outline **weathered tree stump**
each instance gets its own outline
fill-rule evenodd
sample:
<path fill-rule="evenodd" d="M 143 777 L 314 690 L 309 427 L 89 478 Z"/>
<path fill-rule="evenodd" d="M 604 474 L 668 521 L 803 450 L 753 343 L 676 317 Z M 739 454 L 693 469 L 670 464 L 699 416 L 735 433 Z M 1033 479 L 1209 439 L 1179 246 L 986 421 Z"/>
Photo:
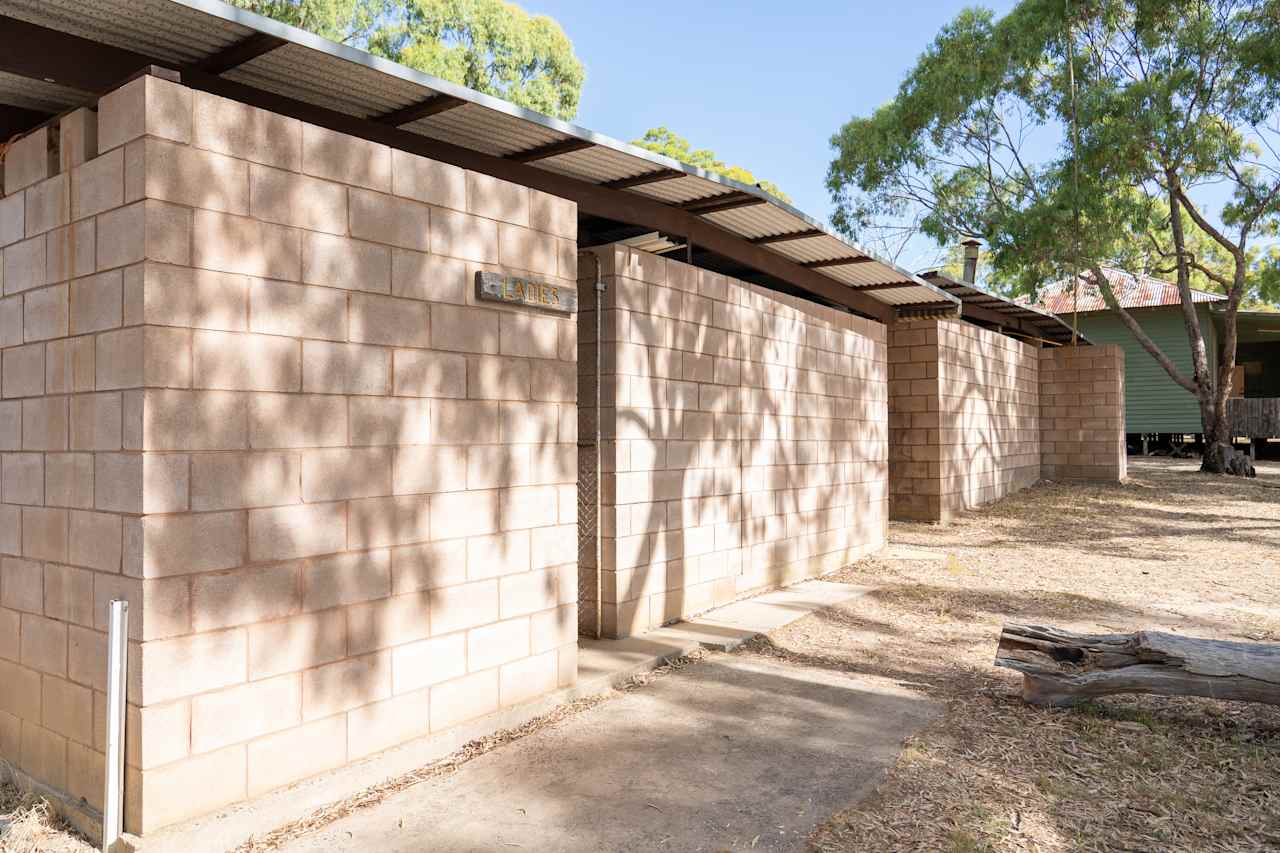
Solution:
<path fill-rule="evenodd" d="M 1131 634 L 1084 635 L 1048 627 L 1007 624 L 1003 627 L 994 663 L 1024 673 L 1023 699 L 1032 705 L 1069 706 L 1089 698 L 1118 693 L 1144 693 L 1164 695 L 1185 695 L 1280 704 L 1280 645 L 1209 640 L 1145 630 Z"/>

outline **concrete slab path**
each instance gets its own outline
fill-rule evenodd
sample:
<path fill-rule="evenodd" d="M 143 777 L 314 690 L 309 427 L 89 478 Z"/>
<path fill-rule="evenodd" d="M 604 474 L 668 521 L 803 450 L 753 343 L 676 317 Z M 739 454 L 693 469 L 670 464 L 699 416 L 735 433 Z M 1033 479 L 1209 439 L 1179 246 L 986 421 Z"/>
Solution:
<path fill-rule="evenodd" d="M 283 848 L 290 851 L 365 850 L 446 853 L 475 853 L 518 849 L 565 853 L 613 851 L 800 851 L 813 827 L 870 791 L 897 755 L 903 739 L 939 711 L 937 706 L 885 680 L 781 664 L 755 657 L 718 654 L 481 756 L 450 775 L 418 785 Z"/>

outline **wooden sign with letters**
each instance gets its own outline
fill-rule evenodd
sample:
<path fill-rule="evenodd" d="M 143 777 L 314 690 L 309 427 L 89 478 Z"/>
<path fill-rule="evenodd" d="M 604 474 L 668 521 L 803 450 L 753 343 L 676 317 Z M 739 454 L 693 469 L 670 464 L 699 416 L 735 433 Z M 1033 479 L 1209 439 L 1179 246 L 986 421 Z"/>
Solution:
<path fill-rule="evenodd" d="M 533 279 L 493 272 L 477 271 L 476 276 L 476 293 L 478 299 L 526 306 L 563 314 L 573 314 L 577 309 L 577 293 L 576 289 Z"/>

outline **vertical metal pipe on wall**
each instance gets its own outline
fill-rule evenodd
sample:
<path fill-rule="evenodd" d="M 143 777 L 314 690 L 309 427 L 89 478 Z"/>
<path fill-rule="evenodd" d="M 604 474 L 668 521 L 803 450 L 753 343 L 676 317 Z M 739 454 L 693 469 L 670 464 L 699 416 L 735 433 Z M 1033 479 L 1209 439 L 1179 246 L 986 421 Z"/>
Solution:
<path fill-rule="evenodd" d="M 128 627 L 128 601 L 116 599 L 109 603 L 105 773 L 103 811 L 102 846 L 103 853 L 111 853 L 123 831 L 124 788 L 125 710 L 127 675 Z"/>

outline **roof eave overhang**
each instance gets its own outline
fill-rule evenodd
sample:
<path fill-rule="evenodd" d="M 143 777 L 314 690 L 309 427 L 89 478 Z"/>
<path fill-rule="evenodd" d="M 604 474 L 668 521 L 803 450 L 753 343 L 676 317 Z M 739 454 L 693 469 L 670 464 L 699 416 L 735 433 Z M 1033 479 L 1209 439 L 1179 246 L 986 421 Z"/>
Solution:
<path fill-rule="evenodd" d="M 693 243 L 863 315 L 888 323 L 925 303 L 960 303 L 952 295 L 832 234 L 824 225 L 763 191 L 484 94 L 214 0 L 168 0 L 254 31 L 240 42 L 190 64 L 176 64 L 134 51 L 9 17 L 0 17 L 0 70 L 34 80 L 54 81 L 86 93 L 85 103 L 138 74 L 168 69 L 187 86 L 570 199 L 584 212 L 682 236 Z M 385 116 L 357 116 L 225 78 L 219 74 L 286 44 L 308 48 L 430 89 L 430 101 L 410 106 L 431 111 L 431 104 L 442 101 L 444 109 L 471 103 L 550 130 L 565 137 L 541 152 L 497 156 L 403 129 Z M 664 174 L 694 177 L 723 187 L 727 198 L 754 197 L 804 224 L 806 231 L 839 240 L 850 264 L 869 259 L 912 298 L 910 304 L 897 307 L 869 291 L 886 286 L 880 283 L 866 292 L 768 247 L 774 243 L 740 235 L 704 217 L 727 209 L 723 204 L 696 204 L 689 210 L 637 192 L 583 180 L 538 166 L 543 158 L 596 145 L 646 162 Z M 50 117 L 5 106 L 0 112 L 11 123 L 33 127 Z"/>

